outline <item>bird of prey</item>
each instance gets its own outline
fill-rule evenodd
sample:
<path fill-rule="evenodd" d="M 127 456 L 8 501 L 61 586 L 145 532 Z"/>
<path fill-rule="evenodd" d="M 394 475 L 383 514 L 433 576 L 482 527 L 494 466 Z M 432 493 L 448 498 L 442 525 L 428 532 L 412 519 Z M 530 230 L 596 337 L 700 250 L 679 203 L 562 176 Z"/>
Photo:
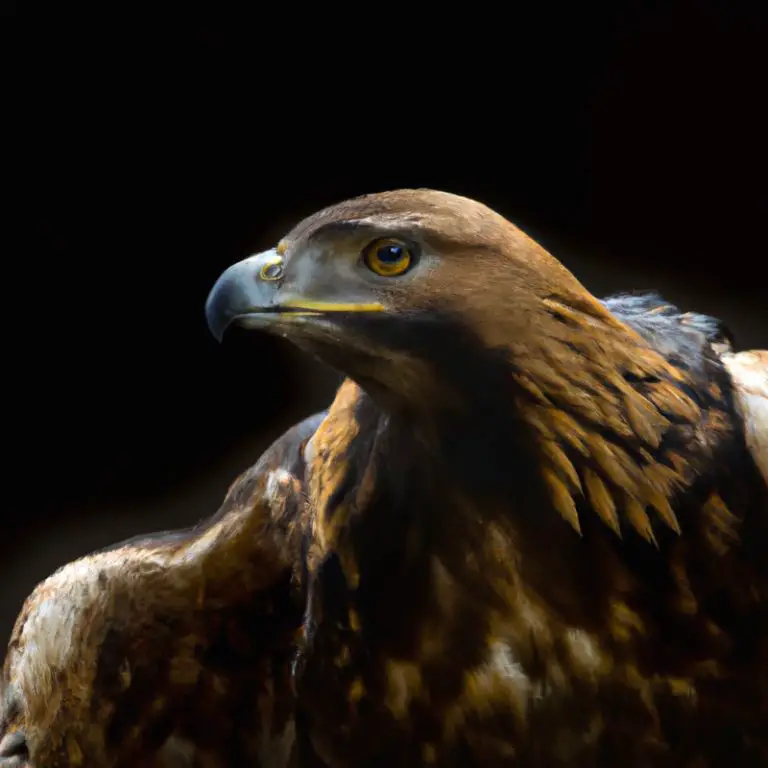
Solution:
<path fill-rule="evenodd" d="M 32 594 L 19 619 L 6 660 L 2 757 L 21 744 L 35 766 L 124 765 L 182 743 L 229 765 L 272 759 L 303 765 L 350 766 L 764 766 L 768 757 L 768 351 L 736 352 L 728 330 L 714 318 L 680 310 L 652 294 L 595 298 L 561 263 L 502 216 L 477 201 L 433 190 L 400 190 L 350 199 L 304 219 L 273 248 L 229 267 L 215 284 L 205 305 L 209 326 L 219 340 L 231 324 L 283 336 L 346 376 L 330 408 L 287 435 L 231 493 L 217 519 L 190 533 L 132 543 L 66 567 Z M 211 633 L 222 622 L 248 641 L 239 657 L 229 636 Z M 216 683 L 226 688 L 225 704 L 200 710 Z M 192 671 L 180 682 L 169 673 L 181 653 Z M 232 737 L 203 739 L 209 719 Z"/>

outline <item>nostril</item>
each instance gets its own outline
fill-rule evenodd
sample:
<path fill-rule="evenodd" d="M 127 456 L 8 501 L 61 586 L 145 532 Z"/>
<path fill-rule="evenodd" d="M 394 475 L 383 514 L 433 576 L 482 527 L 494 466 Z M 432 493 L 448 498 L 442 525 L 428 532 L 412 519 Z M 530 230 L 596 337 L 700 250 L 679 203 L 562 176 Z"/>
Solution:
<path fill-rule="evenodd" d="M 15 731 L 5 735 L 0 741 L 0 759 L 5 758 L 20 758 L 29 759 L 29 754 L 25 736 L 22 731 Z"/>

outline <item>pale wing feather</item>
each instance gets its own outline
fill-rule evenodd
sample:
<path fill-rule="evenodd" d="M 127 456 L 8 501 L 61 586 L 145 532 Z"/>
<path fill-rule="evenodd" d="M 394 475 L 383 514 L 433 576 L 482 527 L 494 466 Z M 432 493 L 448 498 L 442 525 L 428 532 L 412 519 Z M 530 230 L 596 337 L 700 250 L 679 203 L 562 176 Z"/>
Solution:
<path fill-rule="evenodd" d="M 736 404 L 744 421 L 747 446 L 763 476 L 768 484 L 768 350 L 751 350 L 733 354 L 723 354 L 723 361 L 733 381 Z"/>

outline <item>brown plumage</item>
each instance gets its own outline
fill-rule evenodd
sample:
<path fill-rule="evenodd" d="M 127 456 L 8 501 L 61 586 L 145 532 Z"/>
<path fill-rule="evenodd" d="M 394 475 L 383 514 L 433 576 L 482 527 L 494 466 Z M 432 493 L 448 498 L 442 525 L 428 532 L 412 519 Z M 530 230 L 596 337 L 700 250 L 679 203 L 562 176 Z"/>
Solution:
<path fill-rule="evenodd" d="M 238 611 L 235 623 L 262 616 L 268 595 L 284 607 L 268 622 L 271 641 L 247 658 L 253 679 L 272 681 L 259 660 L 296 654 L 290 670 L 296 697 L 275 699 L 295 716 L 297 764 L 321 761 L 328 765 L 711 766 L 768 764 L 768 352 L 734 353 L 726 331 L 712 318 L 681 312 L 654 296 L 593 297 L 558 261 L 502 217 L 476 201 L 428 190 L 404 190 L 346 201 L 304 220 L 273 249 L 232 266 L 217 282 L 206 306 L 211 329 L 219 338 L 232 322 L 284 336 L 348 376 L 333 404 L 293 460 L 290 514 L 278 503 L 244 505 L 258 519 L 278 515 L 269 536 L 222 531 L 216 543 L 236 574 L 258 574 L 240 591 L 221 578 L 221 610 Z M 60 729 L 87 750 L 91 765 L 121 765 L 96 758 L 110 714 L 95 723 L 96 741 L 81 733 L 80 712 L 39 705 L 17 721 L 33 732 L 55 709 Z M 188 588 L 208 582 L 179 563 L 175 544 L 163 546 L 162 579 L 171 584 L 184 572 Z M 208 613 L 154 591 L 153 601 L 178 607 L 179 621 L 209 623 Z M 146 544 L 115 551 L 125 581 Z M 111 605 L 77 598 L 78 616 L 109 616 Z M 19 663 L 13 649 L 5 666 L 10 689 L 18 686 Z M 35 675 L 48 675 L 40 647 L 28 652 Z M 256 708 L 237 734 L 258 733 Z M 85 643 L 92 657 L 104 653 L 99 635 Z M 64 659 L 65 672 L 80 686 L 84 674 Z M 170 719 L 161 735 L 190 736 Z M 153 636 L 138 625 L 130 643 Z M 188 630 L 173 630 L 167 638 L 178 644 Z M 85 683 L 83 700 L 103 696 Z M 107 699 L 116 707 L 126 694 L 116 690 Z M 237 690 L 238 708 L 254 702 Z M 34 594 L 25 611 L 40 609 Z M 137 616 L 153 615 L 137 603 Z"/>
<path fill-rule="evenodd" d="M 291 580 L 291 542 L 296 540 L 301 501 L 300 478 L 303 474 L 302 445 L 320 421 L 313 417 L 293 428 L 270 448 L 255 466 L 236 479 L 218 513 L 206 523 L 189 530 L 158 534 L 122 543 L 69 564 L 40 584 L 27 600 L 13 630 L 3 670 L 0 715 L 0 766 L 124 768 L 215 768 L 247 764 L 275 768 L 296 764 L 294 710 L 290 678 L 291 648 L 303 614 L 294 594 L 299 585 Z"/>

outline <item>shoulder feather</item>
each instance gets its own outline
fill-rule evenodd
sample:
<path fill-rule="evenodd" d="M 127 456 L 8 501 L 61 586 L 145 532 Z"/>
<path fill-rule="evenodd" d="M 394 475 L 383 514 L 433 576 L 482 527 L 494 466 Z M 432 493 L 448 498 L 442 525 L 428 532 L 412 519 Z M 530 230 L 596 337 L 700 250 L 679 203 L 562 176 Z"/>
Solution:
<path fill-rule="evenodd" d="M 721 357 L 731 378 L 734 390 L 735 403 L 743 420 L 747 446 L 763 476 L 768 484 L 768 350 L 751 350 L 733 354 L 728 352 Z"/>

